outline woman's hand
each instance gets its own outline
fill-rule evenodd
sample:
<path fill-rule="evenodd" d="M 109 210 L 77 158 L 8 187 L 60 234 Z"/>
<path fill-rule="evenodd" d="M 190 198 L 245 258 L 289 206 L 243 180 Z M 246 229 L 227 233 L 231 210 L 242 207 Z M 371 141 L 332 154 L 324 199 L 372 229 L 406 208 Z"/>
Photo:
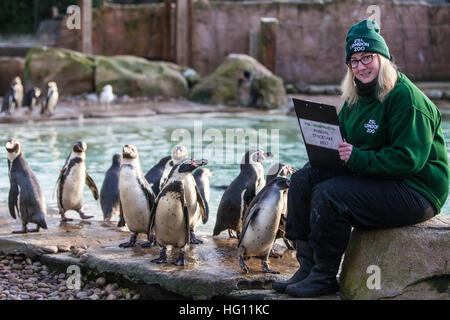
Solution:
<path fill-rule="evenodd" d="M 348 161 L 351 155 L 353 148 L 353 147 L 351 144 L 347 143 L 345 139 L 344 140 L 343 142 L 339 143 L 338 148 L 340 159 L 346 162 Z"/>

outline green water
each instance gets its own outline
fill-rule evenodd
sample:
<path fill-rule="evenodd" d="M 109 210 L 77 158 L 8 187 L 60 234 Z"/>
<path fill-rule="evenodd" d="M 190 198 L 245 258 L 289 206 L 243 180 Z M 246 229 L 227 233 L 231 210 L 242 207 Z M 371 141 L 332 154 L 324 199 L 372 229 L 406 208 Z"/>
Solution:
<path fill-rule="evenodd" d="M 86 164 L 89 175 L 94 179 L 100 192 L 106 170 L 110 167 L 113 153 L 121 153 L 123 144 L 133 144 L 137 146 L 142 167 L 144 174 L 163 157 L 169 155 L 172 148 L 180 143 L 186 146 L 194 158 L 205 158 L 209 160 L 208 168 L 215 173 L 211 180 L 211 185 L 227 185 L 239 174 L 239 161 L 246 150 L 250 147 L 260 147 L 275 154 L 274 158 L 264 163 L 266 171 L 275 162 L 284 162 L 300 169 L 307 161 L 307 157 L 296 118 L 282 115 L 228 114 L 218 113 L 216 114 L 202 114 L 178 115 L 176 119 L 169 115 L 149 117 L 87 120 L 21 124 L 1 124 L 0 128 L 3 133 L 4 140 L 0 148 L 1 156 L 4 160 L 0 166 L 0 204 L 6 207 L 9 188 L 8 171 L 4 144 L 8 138 L 15 138 L 21 142 L 24 156 L 37 176 L 44 191 L 50 214 L 57 212 L 57 202 L 53 193 L 58 174 L 71 150 L 73 143 L 83 139 L 87 144 Z M 217 209 L 223 190 L 211 188 L 210 218 L 207 224 L 199 226 L 198 231 L 212 233 Z M 87 214 L 94 215 L 94 219 L 102 220 L 100 204 L 94 200 L 86 185 L 84 194 L 85 204 L 84 209 Z M 450 146 L 450 121 L 446 120 L 443 125 L 447 146 Z M 448 200 L 441 212 L 450 215 L 450 203 Z M 79 219 L 77 212 L 69 211 L 67 216 Z"/>

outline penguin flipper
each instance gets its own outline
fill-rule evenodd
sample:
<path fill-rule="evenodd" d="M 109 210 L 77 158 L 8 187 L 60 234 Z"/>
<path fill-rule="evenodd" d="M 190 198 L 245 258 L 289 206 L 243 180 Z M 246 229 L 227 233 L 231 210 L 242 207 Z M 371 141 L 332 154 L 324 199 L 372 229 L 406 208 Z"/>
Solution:
<path fill-rule="evenodd" d="M 243 239 L 247 229 L 250 224 L 251 221 L 256 218 L 260 210 L 260 206 L 258 205 L 254 206 L 253 205 L 247 213 L 246 211 L 246 217 L 243 224 L 241 235 L 239 238 L 238 247 L 239 247 L 242 240 Z"/>
<path fill-rule="evenodd" d="M 99 194 L 97 187 L 93 179 L 89 176 L 87 172 L 86 173 L 86 177 L 85 182 L 87 186 L 88 186 L 92 193 L 95 200 L 98 200 Z"/>
<path fill-rule="evenodd" d="M 209 215 L 209 210 L 206 199 L 205 200 L 204 193 L 199 190 L 197 184 L 196 186 L 196 182 L 194 185 L 196 193 L 197 201 L 199 205 L 203 224 L 207 223 Z"/>
<path fill-rule="evenodd" d="M 9 192 L 8 203 L 10 215 L 12 216 L 12 218 L 16 219 L 16 210 L 18 215 L 19 210 L 18 205 L 19 188 L 17 184 L 11 184 L 11 187 Z"/>

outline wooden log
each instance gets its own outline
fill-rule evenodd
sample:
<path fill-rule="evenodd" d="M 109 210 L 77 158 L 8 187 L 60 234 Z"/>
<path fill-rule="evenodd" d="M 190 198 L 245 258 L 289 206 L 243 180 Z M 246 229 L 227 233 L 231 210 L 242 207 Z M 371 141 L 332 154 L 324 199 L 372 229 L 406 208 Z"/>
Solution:
<path fill-rule="evenodd" d="M 78 0 L 79 5 L 81 10 L 81 38 L 80 51 L 87 54 L 92 54 L 92 0 Z"/>
<path fill-rule="evenodd" d="M 274 73 L 276 72 L 276 46 L 278 25 L 279 23 L 276 18 L 261 18 L 260 21 L 259 51 L 259 59 L 261 63 Z"/>

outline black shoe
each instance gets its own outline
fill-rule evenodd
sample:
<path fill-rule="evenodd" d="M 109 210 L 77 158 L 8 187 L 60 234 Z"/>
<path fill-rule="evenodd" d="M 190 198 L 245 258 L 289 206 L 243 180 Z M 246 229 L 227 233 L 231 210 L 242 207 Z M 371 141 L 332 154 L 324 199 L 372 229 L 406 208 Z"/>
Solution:
<path fill-rule="evenodd" d="M 339 291 L 339 286 L 336 277 L 340 260 L 324 263 L 316 260 L 316 263 L 308 276 L 302 281 L 290 285 L 286 288 L 285 292 L 291 296 L 303 298 L 334 294 Z"/>
<path fill-rule="evenodd" d="M 304 271 L 302 267 L 300 267 L 296 272 L 290 279 L 283 281 L 275 282 L 272 284 L 272 288 L 277 291 L 283 294 L 288 286 L 299 282 L 305 279 L 309 274 L 308 272 Z"/>
<path fill-rule="evenodd" d="M 313 253 L 312 249 L 307 241 L 298 240 L 296 241 L 297 253 L 297 259 L 300 263 L 300 267 L 293 276 L 289 279 L 284 281 L 274 282 L 272 286 L 274 290 L 275 290 L 283 294 L 288 286 L 299 282 L 305 279 L 310 273 L 314 265 L 313 257 Z"/>

